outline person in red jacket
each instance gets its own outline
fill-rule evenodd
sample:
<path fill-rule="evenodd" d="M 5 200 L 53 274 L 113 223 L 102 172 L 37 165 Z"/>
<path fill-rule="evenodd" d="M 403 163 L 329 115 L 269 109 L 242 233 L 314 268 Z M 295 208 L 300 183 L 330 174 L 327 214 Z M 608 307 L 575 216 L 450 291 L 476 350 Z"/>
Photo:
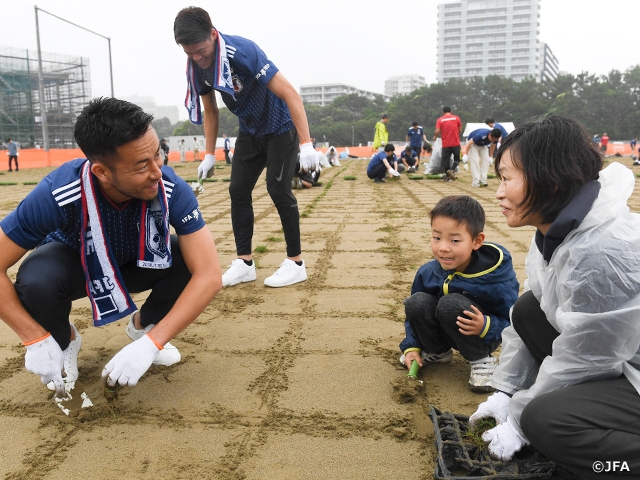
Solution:
<path fill-rule="evenodd" d="M 436 127 L 433 139 L 435 141 L 440 135 L 442 138 L 442 171 L 446 172 L 449 177 L 444 177 L 444 181 L 449 181 L 455 178 L 455 171 L 460 161 L 460 135 L 462 131 L 462 124 L 459 117 L 451 113 L 451 106 L 443 106 L 443 116 L 438 119 L 436 123 Z M 452 165 L 450 162 L 451 154 L 454 157 Z"/>
<path fill-rule="evenodd" d="M 606 132 L 602 134 L 601 141 L 601 151 L 603 155 L 606 155 L 606 153 L 609 141 L 609 138 Z"/>

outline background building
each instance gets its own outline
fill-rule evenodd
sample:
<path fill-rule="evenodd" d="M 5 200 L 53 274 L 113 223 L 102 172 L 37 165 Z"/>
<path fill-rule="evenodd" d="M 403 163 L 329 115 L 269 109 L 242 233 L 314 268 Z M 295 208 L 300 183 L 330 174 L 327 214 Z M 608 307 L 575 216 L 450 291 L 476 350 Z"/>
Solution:
<path fill-rule="evenodd" d="M 384 94 L 391 97 L 393 96 L 407 94 L 426 84 L 425 78 L 416 74 L 409 74 L 407 75 L 392 76 L 385 81 Z"/>
<path fill-rule="evenodd" d="M 301 86 L 299 92 L 304 103 L 313 104 L 321 106 L 326 106 L 338 97 L 343 95 L 352 94 L 357 94 L 373 100 L 376 95 L 382 95 L 387 102 L 391 97 L 382 94 L 359 89 L 353 86 L 339 83 L 333 83 L 331 84 L 321 84 Z"/>
<path fill-rule="evenodd" d="M 38 64 L 36 52 L 8 47 L 0 47 L 0 139 L 11 138 L 20 144 L 21 148 L 28 148 L 43 144 L 42 119 L 42 103 L 44 103 L 47 119 L 50 148 L 76 148 L 73 133 L 76 118 L 91 96 L 89 59 L 43 52 L 42 57 L 44 92 L 44 102 L 41 102 L 38 85 Z"/>
<path fill-rule="evenodd" d="M 541 81 L 554 80 L 559 76 L 559 62 L 547 44 L 543 42 L 539 42 L 540 50 L 539 77 Z"/>
<path fill-rule="evenodd" d="M 167 117 L 170 121 L 172 125 L 179 121 L 179 110 L 177 106 L 167 106 L 157 105 L 153 97 L 139 96 L 132 96 L 130 97 L 123 97 L 122 99 L 140 106 L 145 112 L 154 116 L 154 119 L 158 120 Z"/>
<path fill-rule="evenodd" d="M 539 42 L 539 20 L 540 0 L 459 0 L 438 5 L 438 45 L 437 76 L 439 83 L 452 78 L 465 78 L 478 76 L 497 75 L 518 80 L 533 76 L 540 80 L 543 73 L 548 79 L 553 64 L 557 75 L 558 63 L 548 46 L 542 52 Z M 545 64 L 544 54 L 547 50 L 553 60 Z"/>

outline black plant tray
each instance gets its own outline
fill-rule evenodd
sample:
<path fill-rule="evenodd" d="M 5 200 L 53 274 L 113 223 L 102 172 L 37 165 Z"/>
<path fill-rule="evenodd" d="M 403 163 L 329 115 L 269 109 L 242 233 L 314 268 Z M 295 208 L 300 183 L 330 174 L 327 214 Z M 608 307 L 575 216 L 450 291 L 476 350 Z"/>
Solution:
<path fill-rule="evenodd" d="M 512 460 L 504 462 L 491 459 L 487 449 L 465 442 L 463 436 L 469 428 L 469 417 L 446 412 L 442 413 L 432 405 L 430 412 L 430 416 L 433 423 L 436 440 L 437 456 L 437 462 L 434 478 L 438 480 L 452 479 L 463 480 L 493 479 L 498 480 L 548 479 L 553 475 L 556 465 L 532 447 L 528 446 L 517 453 Z"/>

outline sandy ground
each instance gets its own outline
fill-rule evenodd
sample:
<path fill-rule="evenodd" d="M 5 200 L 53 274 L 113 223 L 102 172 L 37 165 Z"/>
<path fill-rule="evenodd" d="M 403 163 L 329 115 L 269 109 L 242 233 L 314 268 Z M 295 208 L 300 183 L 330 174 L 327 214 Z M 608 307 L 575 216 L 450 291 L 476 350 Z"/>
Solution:
<path fill-rule="evenodd" d="M 469 415 L 486 396 L 467 390 L 469 366 L 456 352 L 453 363 L 428 366 L 419 373 L 427 388 L 414 403 L 398 404 L 392 400 L 392 382 L 407 372 L 397 364 L 398 344 L 403 337 L 403 299 L 408 296 L 416 269 L 431 258 L 428 213 L 439 197 L 464 192 L 480 200 L 487 212 L 486 237 L 510 249 L 520 282 L 524 281 L 524 259 L 534 229 L 508 229 L 494 197 L 498 180 L 490 179 L 488 189 L 471 189 L 469 172 L 462 172 L 457 182 L 401 179 L 376 185 L 366 178 L 366 160 L 350 160 L 323 173 L 323 187 L 295 192 L 300 206 L 303 252 L 310 280 L 288 288 L 268 289 L 262 283 L 286 257 L 279 218 L 261 179 L 254 190 L 255 223 L 254 246 L 265 245 L 267 252 L 256 254 L 258 281 L 223 290 L 196 321 L 174 340 L 184 359 L 172 367 L 152 367 L 135 388 L 122 388 L 115 402 L 105 400 L 100 379 L 101 368 L 128 341 L 123 320 L 102 328 L 92 328 L 88 301 L 75 301 L 71 318 L 84 338 L 79 358 L 80 380 L 95 405 L 67 418 L 54 404 L 50 392 L 23 367 L 24 350 L 15 334 L 0 321 L 0 477 L 7 479 L 352 479 L 433 479 L 435 453 L 433 427 L 428 416 L 429 403 L 445 411 Z M 208 183 L 199 203 L 216 243 L 224 269 L 235 257 L 227 184 L 230 167 L 216 170 L 217 183 Z M 48 170 L 34 169 L 0 176 L 0 182 L 17 181 L 19 185 L 0 185 L 0 218 L 6 216 L 33 187 L 22 183 L 39 180 Z M 196 165 L 174 165 L 184 178 L 195 177 Z M 630 204 L 632 211 L 640 211 L 640 190 L 636 188 Z M 345 175 L 356 175 L 356 181 L 345 181 Z M 136 295 L 135 301 L 143 303 L 145 295 Z M 621 158 L 622 163 L 631 166 L 630 158 Z"/>

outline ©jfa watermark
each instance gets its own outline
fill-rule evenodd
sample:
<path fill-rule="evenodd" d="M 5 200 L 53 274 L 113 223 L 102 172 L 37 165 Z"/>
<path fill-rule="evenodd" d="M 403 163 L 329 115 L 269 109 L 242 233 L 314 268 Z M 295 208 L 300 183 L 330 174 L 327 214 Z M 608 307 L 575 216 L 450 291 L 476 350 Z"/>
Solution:
<path fill-rule="evenodd" d="M 597 473 L 608 472 L 630 472 L 630 470 L 627 461 L 607 461 L 603 462 L 601 461 L 597 461 L 592 464 L 593 471 Z"/>

